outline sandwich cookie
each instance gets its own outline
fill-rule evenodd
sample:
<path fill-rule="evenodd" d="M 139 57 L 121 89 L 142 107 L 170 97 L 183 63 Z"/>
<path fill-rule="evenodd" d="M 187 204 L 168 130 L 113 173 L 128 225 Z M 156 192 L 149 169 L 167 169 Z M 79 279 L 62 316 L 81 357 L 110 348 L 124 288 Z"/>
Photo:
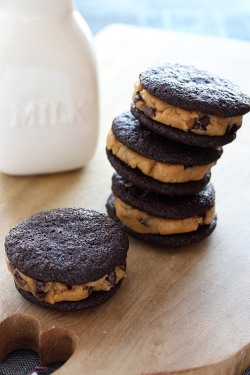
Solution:
<path fill-rule="evenodd" d="M 229 81 L 191 66 L 167 63 L 163 65 L 150 68 L 141 73 L 139 77 L 139 81 L 135 84 L 135 89 L 132 98 L 133 102 L 131 110 L 135 117 L 146 126 L 155 132 L 174 141 L 201 147 L 218 147 L 233 141 L 242 123 L 242 116 L 250 110 L 250 98 L 242 92 L 240 88 Z"/>
<path fill-rule="evenodd" d="M 109 198 L 106 207 L 110 217 L 120 223 L 120 226 L 127 232 L 137 238 L 160 246 L 175 247 L 182 246 L 197 242 L 209 236 L 215 228 L 216 224 L 215 203 L 215 192 L 212 184 L 210 183 L 201 191 L 195 195 L 170 197 L 150 191 L 145 191 L 128 182 L 117 174 L 114 174 L 112 180 L 112 193 Z"/>
<path fill-rule="evenodd" d="M 80 208 L 65 208 L 41 212 L 26 219 L 11 229 L 5 240 L 5 248 L 8 267 L 14 278 L 16 288 L 24 298 L 40 306 L 54 310 L 71 311 L 96 306 L 109 300 L 119 288 L 126 274 L 126 258 L 129 244 L 127 237 L 115 223 L 106 215 L 93 211 Z"/>
<path fill-rule="evenodd" d="M 110 161 L 114 168 L 129 181 L 137 184 L 138 179 L 142 183 L 138 186 L 166 194 L 192 194 L 204 187 L 210 178 L 209 171 L 222 154 L 222 148 L 204 148 L 189 146 L 171 141 L 158 135 L 142 125 L 129 111 L 113 119 L 112 128 L 109 133 L 107 139 L 107 154 Z M 129 174 L 132 178 L 127 178 Z"/>
<path fill-rule="evenodd" d="M 165 183 L 161 181 L 155 179 L 142 173 L 138 168 L 132 168 L 115 156 L 110 150 L 106 149 L 107 156 L 109 161 L 115 170 L 123 177 L 128 181 L 144 190 L 149 190 L 153 191 L 157 193 L 169 195 L 187 195 L 194 194 L 198 192 L 204 188 L 210 180 L 211 176 L 211 171 L 207 172 L 204 177 L 200 180 L 196 181 L 190 181 L 182 183 Z"/>

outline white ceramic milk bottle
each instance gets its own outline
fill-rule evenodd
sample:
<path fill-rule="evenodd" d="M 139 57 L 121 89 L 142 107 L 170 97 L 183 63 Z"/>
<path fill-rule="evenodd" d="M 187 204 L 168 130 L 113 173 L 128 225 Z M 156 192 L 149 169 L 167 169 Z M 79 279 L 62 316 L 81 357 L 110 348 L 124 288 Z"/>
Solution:
<path fill-rule="evenodd" d="M 98 129 L 98 95 L 96 71 L 96 67 L 90 32 L 85 22 L 73 7 L 73 0 L 0 0 L 0 171 L 15 175 L 25 175 L 57 172 L 75 169 L 86 165 L 94 153 L 97 141 Z"/>

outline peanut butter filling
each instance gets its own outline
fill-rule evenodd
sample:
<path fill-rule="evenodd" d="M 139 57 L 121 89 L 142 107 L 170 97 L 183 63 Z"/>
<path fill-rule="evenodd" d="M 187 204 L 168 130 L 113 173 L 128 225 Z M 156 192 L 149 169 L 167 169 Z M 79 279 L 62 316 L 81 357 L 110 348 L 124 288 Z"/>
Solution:
<path fill-rule="evenodd" d="M 185 168 L 184 165 L 172 164 L 164 163 L 152 160 L 135 152 L 131 150 L 123 144 L 118 141 L 115 137 L 112 130 L 108 133 L 107 142 L 107 148 L 117 157 L 132 168 L 138 168 L 144 174 L 157 180 L 167 183 L 179 183 L 186 182 L 192 180 L 201 180 L 210 169 L 215 163 L 199 166 Z"/>
<path fill-rule="evenodd" d="M 197 134 L 212 136 L 220 136 L 225 134 L 233 128 L 231 127 L 238 128 L 242 125 L 242 116 L 230 117 L 224 117 L 212 115 L 207 115 L 197 111 L 190 111 L 177 107 L 171 105 L 157 98 L 144 89 L 139 80 L 135 85 L 135 89 L 132 96 L 132 99 L 135 105 L 139 110 L 144 112 L 146 115 L 154 120 L 166 125 L 186 131 L 190 131 Z"/>
<path fill-rule="evenodd" d="M 12 274 L 14 278 L 15 282 L 19 287 L 25 291 L 30 292 L 40 301 L 44 301 L 53 304 L 57 302 L 66 301 L 79 301 L 87 298 L 94 291 L 108 291 L 112 288 L 123 278 L 127 276 L 124 266 L 117 266 L 114 271 L 114 272 L 109 275 L 108 274 L 104 276 L 100 279 L 95 281 L 84 284 L 76 285 L 66 285 L 59 282 L 55 282 L 53 281 L 45 283 L 31 278 L 27 276 L 22 273 L 17 269 L 12 269 L 10 262 L 8 258 L 6 258 L 7 265 L 9 270 Z"/>
<path fill-rule="evenodd" d="M 116 214 L 120 221 L 124 223 L 127 227 L 131 229 L 135 232 L 143 234 L 152 234 L 169 235 L 174 234 L 185 233 L 189 232 L 196 231 L 200 225 L 207 225 L 211 223 L 214 215 L 215 205 L 208 211 L 204 214 L 204 217 L 196 216 L 180 220 L 167 219 L 158 217 L 151 216 L 145 212 L 136 209 L 131 206 L 126 204 L 119 198 L 115 197 L 114 205 Z"/>

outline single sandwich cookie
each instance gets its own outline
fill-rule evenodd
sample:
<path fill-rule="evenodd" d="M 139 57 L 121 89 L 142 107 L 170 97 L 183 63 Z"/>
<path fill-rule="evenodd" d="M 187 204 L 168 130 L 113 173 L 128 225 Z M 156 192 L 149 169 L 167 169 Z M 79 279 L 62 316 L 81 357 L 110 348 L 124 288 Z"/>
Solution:
<path fill-rule="evenodd" d="M 110 150 L 106 149 L 107 157 L 111 164 L 118 174 L 122 176 L 126 180 L 139 187 L 144 190 L 149 190 L 153 191 L 157 193 L 169 195 L 187 195 L 194 194 L 198 192 L 204 188 L 210 180 L 211 176 L 211 171 L 207 172 L 204 177 L 200 180 L 196 181 L 190 181 L 182 183 L 165 183 L 161 181 L 155 179 L 142 173 L 139 168 L 132 168 L 122 161 L 115 156 Z"/>
<path fill-rule="evenodd" d="M 109 133 L 107 139 L 107 149 L 112 152 L 113 156 L 118 159 L 131 169 L 137 169 L 145 176 L 160 182 L 171 184 L 173 183 L 178 184 L 186 183 L 191 181 L 196 182 L 201 180 L 208 178 L 205 177 L 222 153 L 222 148 L 204 148 L 189 146 L 171 141 L 158 135 L 142 125 L 129 111 L 113 119 L 112 128 Z M 183 192 L 184 187 L 180 189 Z M 173 193 L 173 189 L 171 189 L 171 194 Z"/>
<path fill-rule="evenodd" d="M 144 191 L 132 184 L 126 181 L 118 174 L 114 174 L 112 180 L 112 193 L 107 202 L 107 210 L 110 217 L 118 221 L 123 229 L 137 238 L 162 246 L 182 246 L 199 241 L 210 235 L 215 228 L 216 224 L 215 203 L 215 192 L 212 184 L 210 183 L 201 191 L 195 195 L 170 197 L 150 191 Z"/>
<path fill-rule="evenodd" d="M 135 84 L 135 89 L 132 97 L 133 103 L 131 109 L 134 116 L 141 122 L 155 132 L 172 140 L 191 145 L 195 145 L 201 147 L 216 147 L 221 146 L 233 141 L 242 123 L 242 116 L 250 110 L 250 98 L 240 90 L 240 88 L 227 80 L 194 67 L 176 64 L 166 63 L 166 64 L 150 68 L 141 73 L 139 77 L 139 81 Z"/>
<path fill-rule="evenodd" d="M 17 289 L 25 299 L 44 307 L 54 310 L 71 311 L 96 306 L 105 302 L 117 291 L 126 275 L 126 258 L 129 244 L 127 237 L 113 221 L 105 215 L 97 212 L 80 208 L 65 208 L 41 212 L 26 219 L 11 229 L 5 240 L 5 248 L 8 267 L 13 276 Z"/>
<path fill-rule="evenodd" d="M 236 132 L 237 128 L 233 125 L 232 129 L 225 134 L 221 136 L 216 136 L 198 135 L 192 131 L 184 131 L 180 129 L 176 128 L 172 126 L 167 126 L 147 116 L 144 112 L 140 110 L 132 102 L 131 107 L 131 113 L 145 126 L 159 135 L 160 135 L 174 141 L 193 146 L 206 147 L 220 147 L 232 142 L 236 137 Z"/>

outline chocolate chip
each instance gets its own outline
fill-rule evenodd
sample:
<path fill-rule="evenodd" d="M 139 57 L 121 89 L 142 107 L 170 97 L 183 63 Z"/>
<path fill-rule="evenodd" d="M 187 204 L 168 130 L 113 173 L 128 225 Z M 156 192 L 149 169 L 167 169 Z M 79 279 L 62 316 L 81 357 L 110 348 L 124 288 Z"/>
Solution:
<path fill-rule="evenodd" d="M 69 290 L 71 290 L 72 289 L 72 285 L 68 284 L 69 285 L 66 285 Z"/>
<path fill-rule="evenodd" d="M 91 286 L 86 288 L 88 288 L 88 295 L 90 295 L 93 291 L 93 287 Z"/>
<path fill-rule="evenodd" d="M 237 131 L 239 128 L 240 127 L 236 124 L 233 124 L 231 130 L 233 132 Z"/>
<path fill-rule="evenodd" d="M 17 282 L 21 287 L 25 285 L 26 283 L 24 279 L 23 280 L 19 273 L 20 272 L 16 271 L 13 273 L 15 279 Z"/>
<path fill-rule="evenodd" d="M 143 101 L 143 100 L 139 92 L 140 91 L 136 91 L 136 94 L 134 99 L 134 103 L 136 103 L 142 101 Z"/>
<path fill-rule="evenodd" d="M 210 122 L 210 117 L 206 115 L 205 115 L 199 119 L 199 121 L 201 125 L 201 127 L 205 130 L 207 126 Z"/>
<path fill-rule="evenodd" d="M 34 289 L 35 294 L 37 298 L 42 299 L 46 298 L 47 292 L 44 291 L 44 289 L 46 285 L 47 284 L 43 282 L 38 280 L 35 280 Z"/>
<path fill-rule="evenodd" d="M 200 127 L 200 125 L 196 120 L 192 128 L 193 129 L 199 129 Z"/>
<path fill-rule="evenodd" d="M 44 289 L 46 285 L 46 283 L 42 281 L 36 280 L 35 281 L 35 290 L 38 294 L 39 292 L 40 291 L 44 291 Z"/>
<path fill-rule="evenodd" d="M 106 279 L 111 285 L 113 288 L 116 284 L 116 278 L 117 280 L 116 274 L 114 271 L 113 273 L 107 276 Z"/>
<path fill-rule="evenodd" d="M 240 127 L 239 125 L 235 124 L 231 125 L 228 125 L 226 131 L 226 133 L 233 133 L 237 131 Z"/>
<path fill-rule="evenodd" d="M 210 123 L 210 117 L 206 115 L 203 116 L 195 121 L 194 125 L 193 125 L 192 129 L 201 129 L 206 130 L 207 125 Z"/>
<path fill-rule="evenodd" d="M 141 219 L 139 220 L 140 224 L 141 224 L 148 227 L 150 226 L 148 220 L 149 219 Z"/>
<path fill-rule="evenodd" d="M 45 298 L 47 294 L 47 292 L 45 292 L 41 293 L 37 294 L 39 293 L 35 293 L 36 298 L 42 301 L 46 299 Z"/>
<path fill-rule="evenodd" d="M 153 117 L 155 114 L 155 110 L 152 108 L 148 106 L 146 106 L 144 110 L 145 115 L 148 117 Z"/>

